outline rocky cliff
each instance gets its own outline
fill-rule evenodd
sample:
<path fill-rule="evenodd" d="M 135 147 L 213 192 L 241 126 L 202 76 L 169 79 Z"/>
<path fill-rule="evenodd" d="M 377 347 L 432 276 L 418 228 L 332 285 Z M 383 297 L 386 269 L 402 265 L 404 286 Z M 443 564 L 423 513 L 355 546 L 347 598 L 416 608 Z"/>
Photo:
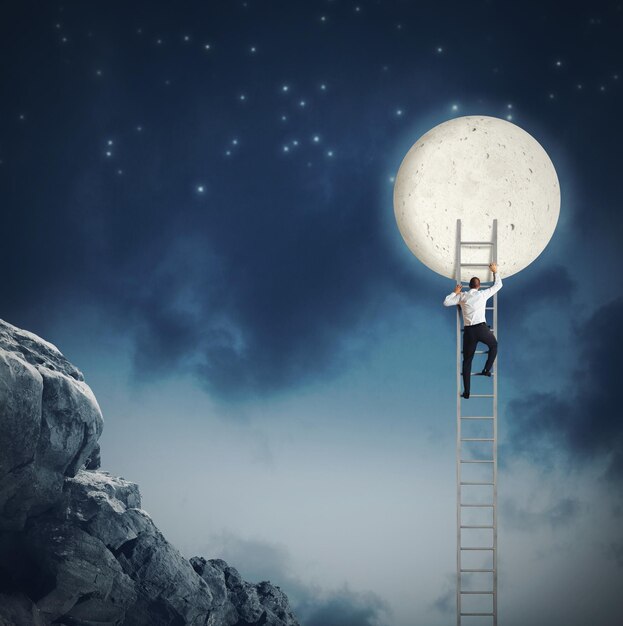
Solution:
<path fill-rule="evenodd" d="M 184 558 L 165 538 L 142 507 L 138 485 L 99 470 L 99 439 L 104 425 L 100 408 L 82 373 L 66 359 L 56 347 L 33 334 L 0 320 L 0 625 L 24 626 L 58 624 L 78 626 L 103 626 L 114 625 L 299 626 L 283 591 L 266 580 L 254 585 L 243 580 L 235 568 L 220 559 Z"/>

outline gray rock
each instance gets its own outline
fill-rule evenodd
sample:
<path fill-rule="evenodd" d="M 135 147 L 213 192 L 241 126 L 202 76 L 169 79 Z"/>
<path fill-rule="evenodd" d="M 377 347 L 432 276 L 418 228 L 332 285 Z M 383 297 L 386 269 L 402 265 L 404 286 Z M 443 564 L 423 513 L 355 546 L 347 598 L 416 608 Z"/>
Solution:
<path fill-rule="evenodd" d="M 207 560 L 201 557 L 194 557 L 190 560 L 194 568 L 209 584 L 212 589 L 219 591 L 215 596 L 215 611 L 210 617 L 209 626 L 258 626 L 262 625 L 273 626 L 290 626 L 298 623 L 290 608 L 287 597 L 278 586 L 272 585 L 268 580 L 254 584 L 244 581 L 237 570 L 221 559 L 213 559 Z"/>
<path fill-rule="evenodd" d="M 135 583 L 135 587 L 143 605 L 158 605 L 160 611 L 183 624 L 205 624 L 214 604 L 210 587 L 194 570 L 190 563 L 165 539 L 146 512 L 140 509 L 140 496 L 137 485 L 103 472 L 83 471 L 74 478 L 65 480 L 68 499 L 67 520 L 77 524 L 105 544 L 118 561 L 124 571 Z M 157 623 L 143 619 L 143 609 L 137 610 L 129 608 L 126 617 L 127 623 L 142 624 Z"/>
<path fill-rule="evenodd" d="M 61 498 L 64 476 L 73 476 L 89 457 L 102 431 L 103 421 L 100 409 L 94 396 L 79 370 L 69 363 L 56 347 L 33 334 L 0 321 L 0 434 L 0 530 L 21 529 L 29 516 L 37 515 L 53 506 Z"/>
<path fill-rule="evenodd" d="M 0 320 L 0 519 L 0 626 L 49 626 L 53 623 L 71 626 L 299 626 L 282 591 L 267 581 L 253 584 L 243 581 L 237 570 L 220 559 L 184 558 L 165 538 L 142 507 L 138 485 L 99 469 L 100 463 L 99 439 L 104 424 L 99 406 L 83 376 L 52 344 Z"/>
<path fill-rule="evenodd" d="M 23 593 L 11 594 L 0 593 L 0 626 L 46 626 L 37 606 Z"/>
<path fill-rule="evenodd" d="M 77 620 L 88 620 L 99 624 L 122 625 L 126 610 L 136 601 L 135 584 L 123 571 L 118 561 L 102 542 L 76 525 L 51 519 L 27 525 L 26 540 L 31 556 L 39 565 L 33 585 L 42 595 L 35 601 L 47 624 L 62 617 Z"/>

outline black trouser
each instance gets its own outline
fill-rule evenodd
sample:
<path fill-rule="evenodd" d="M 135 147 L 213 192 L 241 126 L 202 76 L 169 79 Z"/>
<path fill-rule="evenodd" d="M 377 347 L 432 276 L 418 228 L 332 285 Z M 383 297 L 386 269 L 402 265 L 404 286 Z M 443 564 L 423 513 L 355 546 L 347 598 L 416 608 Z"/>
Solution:
<path fill-rule="evenodd" d="M 463 341 L 463 375 L 464 391 L 469 393 L 470 389 L 471 375 L 471 367 L 474 354 L 479 341 L 487 345 L 489 349 L 488 356 L 484 369 L 490 372 L 497 354 L 497 339 L 486 323 L 484 322 L 470 326 L 464 326 Z"/>

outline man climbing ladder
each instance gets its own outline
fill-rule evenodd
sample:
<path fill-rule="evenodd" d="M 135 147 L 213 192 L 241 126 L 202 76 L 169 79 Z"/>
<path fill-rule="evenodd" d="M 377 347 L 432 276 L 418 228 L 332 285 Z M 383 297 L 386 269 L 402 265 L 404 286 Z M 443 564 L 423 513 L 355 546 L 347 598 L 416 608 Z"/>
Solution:
<path fill-rule="evenodd" d="M 453 293 L 447 295 L 443 303 L 446 307 L 458 305 L 462 308 L 464 325 L 463 342 L 463 359 L 462 372 L 464 389 L 462 397 L 466 399 L 470 398 L 471 365 L 478 341 L 482 342 L 488 346 L 488 357 L 481 375 L 491 376 L 491 372 L 497 353 L 497 339 L 486 323 L 485 313 L 487 300 L 502 288 L 503 284 L 495 262 L 488 265 L 495 277 L 494 284 L 489 288 L 480 290 L 480 279 L 476 277 L 471 278 L 469 285 L 469 291 L 463 293 L 461 284 L 457 284 Z"/>

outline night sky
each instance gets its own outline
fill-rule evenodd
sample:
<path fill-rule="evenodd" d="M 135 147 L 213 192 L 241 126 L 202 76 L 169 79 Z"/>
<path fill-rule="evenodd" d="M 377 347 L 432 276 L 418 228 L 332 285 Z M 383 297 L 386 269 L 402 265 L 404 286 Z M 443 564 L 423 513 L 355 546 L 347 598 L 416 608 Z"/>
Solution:
<path fill-rule="evenodd" d="M 453 282 L 429 271 L 407 250 L 393 218 L 393 182 L 402 158 L 419 137 L 436 124 L 461 115 L 493 115 L 520 125 L 545 148 L 557 169 L 562 197 L 559 225 L 548 247 L 526 270 L 505 280 L 499 301 L 500 432 L 499 616 L 507 626 L 619 626 L 623 608 L 623 414 L 621 407 L 623 214 L 620 209 L 623 59 L 623 3 L 553 3 L 344 1 L 284 2 L 231 0 L 218 2 L 4 2 L 0 22 L 3 67 L 0 98 L 1 318 L 54 342 L 84 373 L 104 411 L 103 468 L 140 483 L 144 507 L 170 540 L 187 556 L 224 557 L 250 581 L 269 579 L 286 591 L 303 626 L 437 626 L 454 620 L 455 522 L 455 312 L 441 305 Z"/>

